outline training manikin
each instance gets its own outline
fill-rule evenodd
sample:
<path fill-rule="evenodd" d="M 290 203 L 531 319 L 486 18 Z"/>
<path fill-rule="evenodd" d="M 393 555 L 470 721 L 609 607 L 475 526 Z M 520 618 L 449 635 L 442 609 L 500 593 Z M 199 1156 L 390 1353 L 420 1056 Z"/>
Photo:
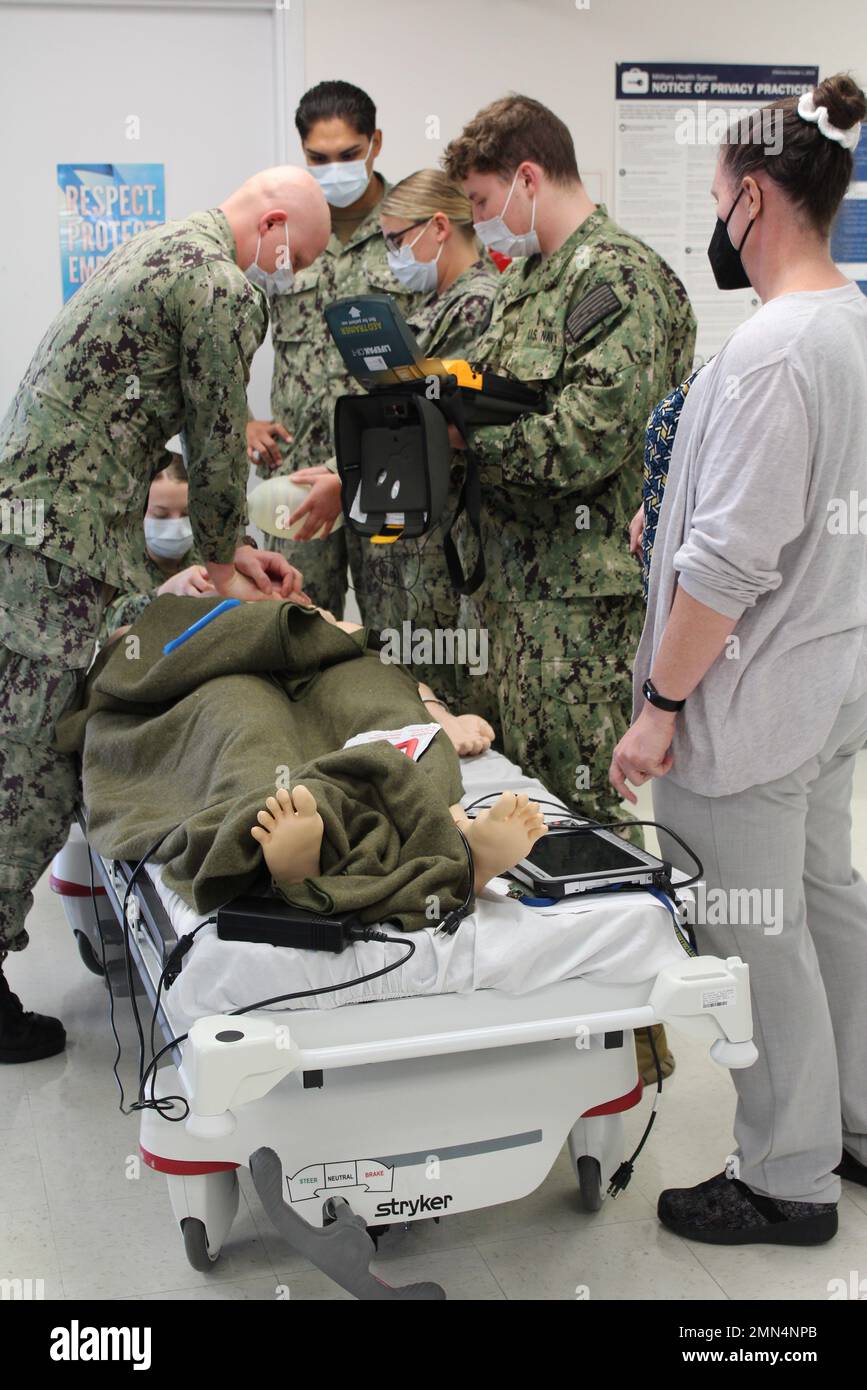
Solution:
<path fill-rule="evenodd" d="M 236 896 L 265 886 L 268 879 L 296 907 L 327 913 L 353 912 L 365 923 L 390 920 L 411 931 L 460 910 L 472 893 L 523 858 L 546 828 L 537 806 L 510 792 L 471 822 L 462 814 L 459 758 L 445 728 L 437 732 L 416 761 L 386 740 L 353 743 L 362 734 L 429 723 L 438 706 L 420 700 L 418 684 L 407 670 L 364 648 L 364 631 L 288 602 L 254 602 L 226 612 L 167 655 L 162 648 L 217 602 L 168 596 L 158 599 L 112 649 L 101 654 L 90 675 L 84 708 L 66 720 L 58 736 L 81 753 L 89 838 L 99 854 L 137 860 L 165 836 L 153 856 L 164 864 L 164 881 L 199 911 L 209 911 Z M 466 836 L 474 866 L 470 886 L 466 849 L 458 829 Z M 128 659 L 129 643 L 135 639 L 137 659 Z"/>

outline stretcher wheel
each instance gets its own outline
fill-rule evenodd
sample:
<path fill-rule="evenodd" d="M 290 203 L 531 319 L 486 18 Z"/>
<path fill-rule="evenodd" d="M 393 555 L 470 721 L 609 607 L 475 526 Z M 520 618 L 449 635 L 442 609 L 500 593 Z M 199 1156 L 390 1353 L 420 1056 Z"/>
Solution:
<path fill-rule="evenodd" d="M 207 1232 L 203 1222 L 197 1218 L 187 1217 L 181 1223 L 181 1227 L 185 1251 L 188 1261 L 193 1268 L 200 1272 L 209 1272 L 219 1255 L 211 1256 L 208 1250 Z"/>
<path fill-rule="evenodd" d="M 601 1169 L 598 1160 L 591 1156 L 585 1155 L 578 1158 L 576 1164 L 579 1192 L 584 1209 L 593 1212 L 600 1210 L 603 1202 L 601 1179 Z"/>
<path fill-rule="evenodd" d="M 87 969 L 92 973 L 100 977 L 104 977 L 103 965 L 96 955 L 87 934 L 77 929 L 74 933 L 76 939 L 80 958 Z"/>

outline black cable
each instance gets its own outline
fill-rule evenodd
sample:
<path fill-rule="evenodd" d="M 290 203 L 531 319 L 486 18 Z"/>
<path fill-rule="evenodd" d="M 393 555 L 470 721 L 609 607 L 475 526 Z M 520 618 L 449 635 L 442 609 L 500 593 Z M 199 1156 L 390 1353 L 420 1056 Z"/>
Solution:
<path fill-rule="evenodd" d="M 124 1115 L 131 1112 L 124 1107 L 124 1088 L 117 1069 L 122 1053 L 122 1048 L 115 1022 L 115 1000 L 106 957 L 105 941 L 96 903 L 96 887 L 94 875 L 92 853 L 89 842 L 86 840 L 88 855 L 91 895 L 91 904 L 95 923 L 100 942 L 104 978 L 109 996 L 109 1020 L 116 1047 L 116 1051 L 112 1066 L 113 1073 L 120 1094 L 119 1109 Z"/>
<path fill-rule="evenodd" d="M 662 831 L 673 838 L 688 855 L 696 866 L 696 872 L 689 878 L 679 881 L 677 887 L 683 889 L 690 887 L 704 877 L 704 870 L 702 862 L 696 853 L 671 828 L 653 820 L 634 820 L 604 823 L 589 821 L 585 824 L 570 827 L 570 833 L 593 833 L 598 830 L 625 830 L 639 826 L 649 826 Z M 575 820 L 576 814 L 560 807 L 551 799 L 534 797 L 531 792 L 522 792 L 514 794 L 527 794 L 533 802 L 540 805 L 546 804 L 566 811 L 566 816 Z M 500 796 L 503 792 L 494 792 L 483 795 L 463 809 L 467 812 L 473 809 L 483 801 Z"/>
<path fill-rule="evenodd" d="M 132 964 L 129 946 L 129 926 L 127 918 L 127 906 L 138 875 L 145 866 L 152 855 L 168 837 L 179 827 L 175 825 L 161 835 L 149 848 L 132 870 L 123 898 L 121 927 L 124 938 L 126 972 L 132 1012 L 139 1039 L 139 1076 L 141 1077 L 145 1064 L 145 1040 L 132 977 Z"/>
<path fill-rule="evenodd" d="M 437 926 L 434 930 L 453 935 L 462 921 L 468 913 L 470 902 L 474 894 L 475 878 L 475 866 L 469 842 L 460 827 L 456 825 L 458 832 L 461 837 L 467 858 L 468 870 L 468 886 L 464 901 L 461 907 L 450 912 Z"/>
<path fill-rule="evenodd" d="M 657 1092 L 648 1121 L 639 1143 L 629 1159 L 623 1161 L 615 1172 L 610 1181 L 607 1191 L 614 1199 L 627 1186 L 633 1174 L 635 1163 L 646 1143 L 656 1119 L 657 1111 L 663 1088 L 663 1077 L 661 1065 L 651 1027 L 645 1027 L 646 1033 L 653 1057 L 657 1076 Z"/>
<path fill-rule="evenodd" d="M 262 1000 L 228 1011 L 227 1017 L 240 1015 L 276 1004 L 346 989 L 386 975 L 406 963 L 416 951 L 415 942 L 387 935 L 374 928 L 350 928 L 350 935 L 357 940 L 375 940 L 407 946 L 407 951 L 401 958 L 377 970 L 344 982 L 294 992 Z M 156 1066 L 162 1056 L 188 1038 L 189 1034 L 185 1033 L 172 1039 L 152 1057 L 140 1082 L 138 1102 L 131 1105 L 131 1110 L 154 1109 L 170 1122 L 177 1122 L 185 1119 L 191 1109 L 184 1097 L 165 1097 L 159 1098 L 155 1097 Z M 168 1100 L 180 1099 L 186 1106 L 185 1113 L 177 1116 L 166 1113 L 163 1108 Z M 150 1099 L 146 1101 L 144 1093 L 148 1078 L 153 1072 Z"/>
<path fill-rule="evenodd" d="M 118 1064 L 122 1055 L 122 1046 L 115 1023 L 115 999 L 106 958 L 105 941 L 96 905 L 96 886 L 94 876 L 92 850 L 86 839 L 88 855 L 92 908 L 95 922 L 100 941 L 103 971 L 109 995 L 109 1014 L 110 1024 L 116 1047 L 112 1070 L 120 1094 L 119 1109 L 126 1116 L 141 1108 L 135 1103 L 126 1108 L 124 1087 L 118 1071 Z M 143 1036 L 131 974 L 131 958 L 127 931 L 123 931 L 126 971 L 134 1015 L 138 1024 L 140 1040 L 143 1046 Z M 153 1055 L 155 1023 L 158 1011 L 162 984 L 174 956 L 174 951 L 163 969 L 157 991 L 156 1002 L 150 1023 L 150 1050 Z M 176 1100 L 186 1105 L 186 1100 L 183 1096 L 162 1097 L 161 1105 Z M 141 1079 L 144 1072 L 144 1058 L 140 1055 L 139 1079 L 141 1096 Z M 184 1115 L 177 1118 L 184 1118 L 189 1111 L 189 1105 Z M 123 899 L 125 905 L 129 890 Z M 126 916 L 124 907 L 124 925 L 126 925 Z"/>

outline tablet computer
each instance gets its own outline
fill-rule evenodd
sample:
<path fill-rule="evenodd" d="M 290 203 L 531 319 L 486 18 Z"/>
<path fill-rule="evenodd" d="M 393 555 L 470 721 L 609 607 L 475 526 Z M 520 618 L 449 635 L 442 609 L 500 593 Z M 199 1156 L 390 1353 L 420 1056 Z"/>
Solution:
<path fill-rule="evenodd" d="M 611 888 L 650 886 L 668 871 L 666 865 L 653 855 L 623 840 L 612 832 L 600 829 L 579 830 L 566 828 L 551 830 L 536 843 L 528 856 L 510 871 L 511 876 L 530 887 L 536 896 L 554 898 Z"/>

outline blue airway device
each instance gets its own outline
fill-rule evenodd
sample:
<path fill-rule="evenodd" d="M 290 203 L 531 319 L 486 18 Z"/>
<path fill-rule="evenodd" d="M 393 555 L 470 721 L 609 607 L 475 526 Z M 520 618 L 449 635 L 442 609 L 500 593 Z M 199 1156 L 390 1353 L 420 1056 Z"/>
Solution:
<path fill-rule="evenodd" d="M 164 656 L 169 654 L 225 611 L 240 605 L 241 600 L 234 598 L 230 598 L 225 600 L 175 638 L 168 642 L 163 649 Z"/>

